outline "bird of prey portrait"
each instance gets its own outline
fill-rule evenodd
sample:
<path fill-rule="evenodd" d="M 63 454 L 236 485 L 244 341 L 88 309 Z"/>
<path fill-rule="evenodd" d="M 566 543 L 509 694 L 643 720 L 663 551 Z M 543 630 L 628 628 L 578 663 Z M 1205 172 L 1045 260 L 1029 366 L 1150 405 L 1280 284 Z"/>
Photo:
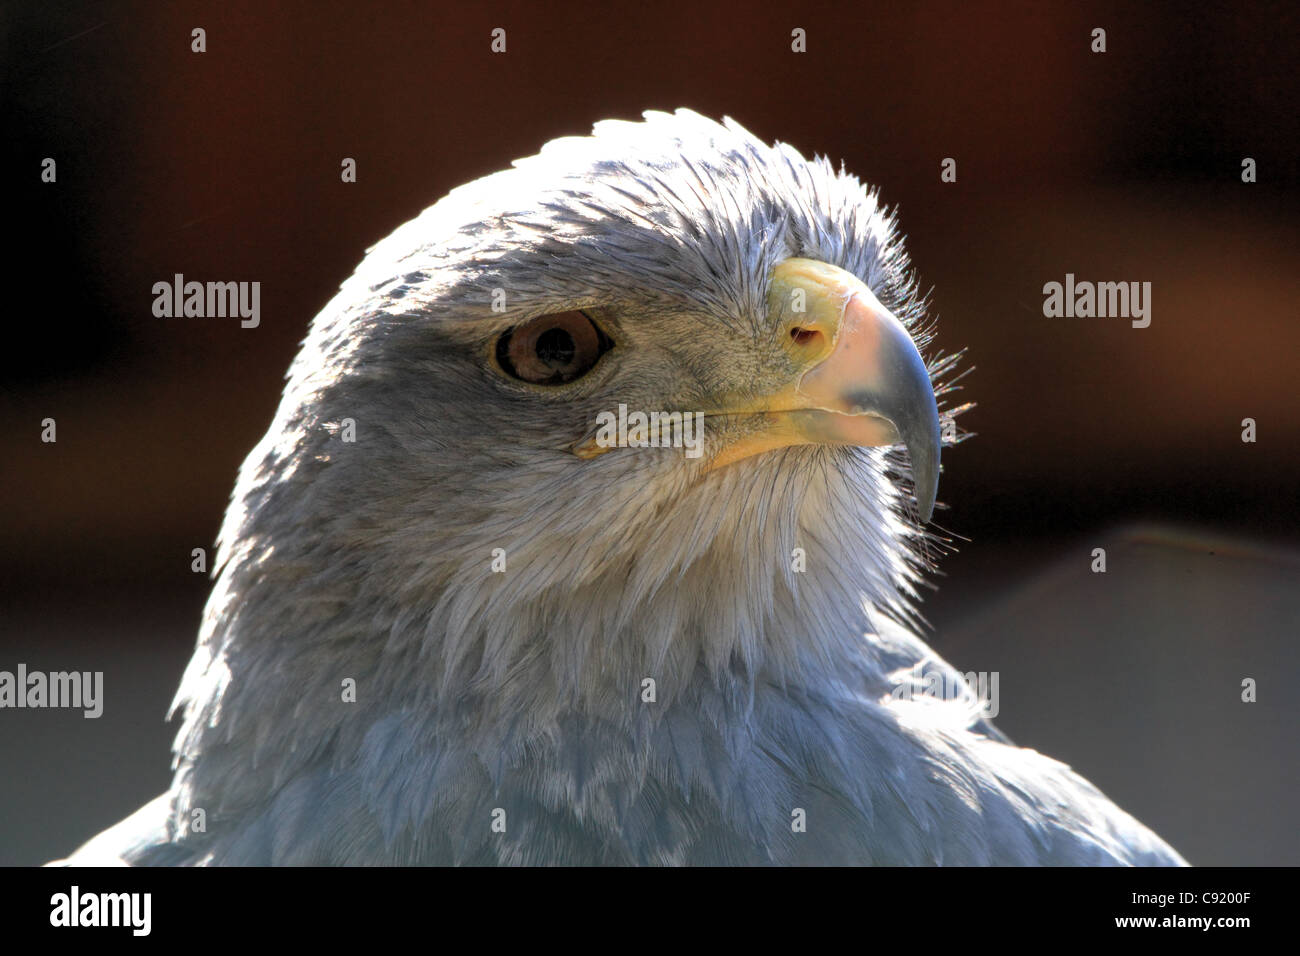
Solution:
<path fill-rule="evenodd" d="M 312 324 L 291 369 L 275 421 L 243 465 L 220 536 L 216 583 L 173 708 L 181 715 L 171 789 L 73 854 L 71 864 L 966 865 L 1183 864 L 1178 853 L 1064 764 L 1013 744 L 990 724 L 976 693 L 922 694 L 919 674 L 966 686 L 919 635 L 918 589 L 944 539 L 929 526 L 936 495 L 956 357 L 932 354 L 933 331 L 892 212 L 855 176 L 783 144 L 767 145 L 738 125 L 683 110 L 597 124 L 590 136 L 559 138 L 509 169 L 460 187 L 377 244 Z"/>

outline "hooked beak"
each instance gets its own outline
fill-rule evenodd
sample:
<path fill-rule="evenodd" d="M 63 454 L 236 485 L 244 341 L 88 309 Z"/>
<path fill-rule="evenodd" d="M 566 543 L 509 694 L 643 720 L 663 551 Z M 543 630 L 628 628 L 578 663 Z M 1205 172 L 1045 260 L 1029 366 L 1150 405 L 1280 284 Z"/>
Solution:
<path fill-rule="evenodd" d="M 711 470 L 771 449 L 801 444 L 876 446 L 904 443 L 909 453 L 921 520 L 929 522 L 937 493 L 941 443 L 940 424 L 934 392 L 925 363 L 908 332 L 859 278 L 844 270 L 812 259 L 790 258 L 773 269 L 768 300 L 770 314 L 783 324 L 783 343 L 796 369 L 797 381 L 778 392 L 721 412 L 728 415 L 763 415 L 765 427 L 724 447 L 709 464 Z"/>

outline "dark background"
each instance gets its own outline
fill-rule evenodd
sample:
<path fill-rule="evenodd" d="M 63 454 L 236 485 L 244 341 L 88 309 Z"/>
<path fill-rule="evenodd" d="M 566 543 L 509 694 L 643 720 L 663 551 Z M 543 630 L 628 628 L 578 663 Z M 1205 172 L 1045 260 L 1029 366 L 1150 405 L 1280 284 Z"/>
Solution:
<path fill-rule="evenodd" d="M 189 570 L 191 548 L 211 546 L 239 463 L 270 422 L 286 368 L 308 323 L 371 245 L 452 188 L 602 119 L 686 106 L 844 163 L 899 206 L 912 255 L 940 318 L 938 346 L 969 351 L 965 425 L 979 436 L 946 454 L 938 520 L 957 544 L 925 605 L 935 647 L 961 669 L 1001 672 L 1000 725 L 1016 740 L 1070 763 L 1198 864 L 1300 863 L 1297 811 L 1300 650 L 1300 422 L 1294 394 L 1300 347 L 1295 4 L 817 4 L 604 4 L 8 3 L 0 16 L 8 338 L 0 362 L 0 668 L 105 670 L 106 712 L 98 721 L 59 711 L 0 711 L 0 863 L 31 864 L 60 856 L 166 787 L 172 731 L 162 720 L 192 645 L 209 582 Z M 261 281 L 262 326 L 241 330 L 237 319 L 155 319 L 151 286 L 179 271 L 188 278 Z M 1045 319 L 1042 286 L 1070 272 L 1084 280 L 1152 282 L 1152 326 L 1139 331 L 1123 319 Z M 1108 573 L 1089 573 L 1092 548 L 1107 548 Z M 342 157 L 358 160 L 358 183 L 340 183 Z M 42 418 L 58 420 L 58 444 L 40 443 Z M 940 182 L 941 158 L 957 158 L 958 183 Z M 1090 53 L 1090 30 L 1106 28 L 1108 53 Z M 790 52 L 791 28 L 807 29 L 808 53 Z M 507 29 L 507 54 L 489 52 L 489 32 Z M 45 156 L 57 159 L 57 185 L 38 180 Z M 193 27 L 207 29 L 207 53 L 189 52 Z M 1258 703 L 1239 701 L 1244 677 L 1258 680 Z M 1258 420 L 1258 443 L 1240 441 L 1242 418 Z M 1245 156 L 1258 161 L 1258 183 L 1240 182 Z"/>

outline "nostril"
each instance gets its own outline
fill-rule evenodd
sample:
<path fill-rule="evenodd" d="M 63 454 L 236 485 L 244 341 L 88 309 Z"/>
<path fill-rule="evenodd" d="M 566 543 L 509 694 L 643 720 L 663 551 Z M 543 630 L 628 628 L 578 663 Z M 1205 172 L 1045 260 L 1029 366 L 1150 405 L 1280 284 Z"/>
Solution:
<path fill-rule="evenodd" d="M 814 329 L 808 329 L 796 326 L 790 329 L 790 334 L 791 338 L 797 345 L 808 345 L 812 344 L 821 336 L 820 332 Z"/>

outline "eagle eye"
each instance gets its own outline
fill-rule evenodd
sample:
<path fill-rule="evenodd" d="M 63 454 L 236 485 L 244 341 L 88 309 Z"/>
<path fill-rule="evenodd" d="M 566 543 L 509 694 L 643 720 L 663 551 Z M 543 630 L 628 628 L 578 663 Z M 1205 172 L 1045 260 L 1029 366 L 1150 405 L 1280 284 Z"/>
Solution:
<path fill-rule="evenodd" d="M 496 359 L 502 370 L 512 377 L 532 384 L 555 385 L 567 383 L 584 375 L 613 344 L 583 311 L 574 310 L 540 316 L 504 332 L 496 342 Z"/>

